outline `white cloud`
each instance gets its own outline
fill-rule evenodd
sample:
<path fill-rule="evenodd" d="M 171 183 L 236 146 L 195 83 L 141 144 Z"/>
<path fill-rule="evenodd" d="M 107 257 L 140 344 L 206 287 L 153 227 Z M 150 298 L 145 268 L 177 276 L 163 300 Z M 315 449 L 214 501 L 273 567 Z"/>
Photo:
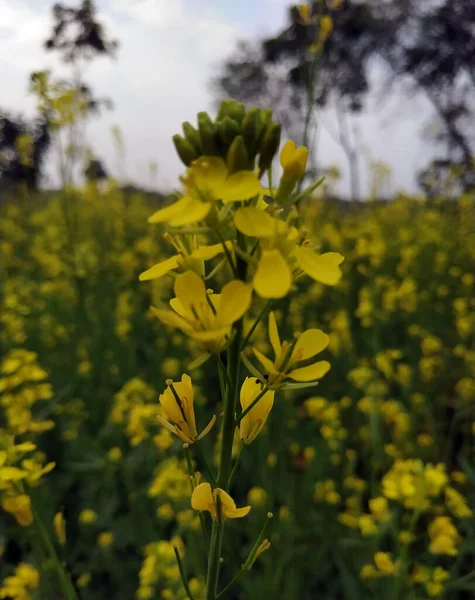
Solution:
<path fill-rule="evenodd" d="M 185 6 L 183 0 L 118 0 L 110 3 L 110 8 L 129 17 L 139 21 L 144 25 L 153 27 L 156 26 L 163 27 L 178 23 L 183 21 L 186 15 Z"/>
<path fill-rule="evenodd" d="M 88 138 L 91 146 L 114 174 L 144 182 L 148 182 L 147 165 L 153 160 L 159 163 L 159 185 L 171 188 L 182 168 L 175 154 L 171 139 L 185 119 L 194 122 L 197 111 L 211 109 L 212 99 L 207 84 L 215 66 L 231 51 L 237 38 L 244 37 L 261 26 L 277 28 L 275 12 L 284 13 L 287 0 L 265 0 L 261 6 L 270 8 L 238 24 L 222 10 L 219 17 L 210 0 L 98 0 L 99 14 L 109 36 L 120 41 L 117 62 L 99 58 L 85 71 L 85 79 L 98 97 L 109 96 L 115 104 L 115 110 L 88 124 Z M 36 0 L 34 9 L 24 0 L 0 0 L 0 76 L 3 82 L 1 106 L 16 111 L 34 112 L 34 99 L 26 95 L 28 75 L 33 70 L 51 67 L 56 74 L 65 70 L 54 54 L 43 51 L 42 44 L 51 27 L 50 10 L 53 0 L 40 11 Z M 413 141 L 418 140 L 420 122 L 410 117 L 381 130 L 380 115 L 362 117 L 365 141 L 372 147 L 374 156 L 395 165 L 394 182 L 409 188 L 413 182 L 414 164 L 424 158 L 423 149 Z M 119 124 L 122 129 L 127 151 L 127 174 L 114 172 L 115 153 L 110 131 L 111 124 Z M 340 148 L 324 136 L 318 153 L 326 165 L 338 162 L 346 172 L 346 164 Z M 342 185 L 343 192 L 347 189 L 348 183 L 345 178 Z"/>

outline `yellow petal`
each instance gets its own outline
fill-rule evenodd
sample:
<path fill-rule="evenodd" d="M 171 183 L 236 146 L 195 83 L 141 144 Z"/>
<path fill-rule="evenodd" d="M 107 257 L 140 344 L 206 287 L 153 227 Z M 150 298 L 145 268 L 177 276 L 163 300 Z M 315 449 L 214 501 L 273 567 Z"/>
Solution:
<path fill-rule="evenodd" d="M 151 280 L 159 278 L 163 276 L 172 270 L 178 268 L 178 256 L 174 256 L 161 262 L 156 264 L 149 269 L 140 274 L 139 279 L 141 281 Z"/>
<path fill-rule="evenodd" d="M 295 248 L 295 255 L 297 259 L 299 267 L 309 276 L 316 281 L 329 285 L 336 285 L 339 281 L 341 277 L 341 270 L 339 266 L 343 259 L 338 253 L 328 253 L 321 255 L 317 254 L 309 248 L 303 247 Z"/>
<path fill-rule="evenodd" d="M 278 250 L 263 250 L 253 281 L 254 288 L 259 295 L 264 298 L 284 298 L 290 290 L 292 282 L 292 274 L 289 266 Z"/>
<path fill-rule="evenodd" d="M 198 485 L 193 491 L 191 499 L 191 505 L 193 509 L 198 510 L 210 510 L 214 504 L 214 500 L 212 491 L 210 483 L 205 482 Z"/>
<path fill-rule="evenodd" d="M 281 151 L 280 156 L 280 163 L 283 170 L 287 166 L 292 159 L 296 151 L 296 145 L 294 141 L 288 140 L 284 145 Z"/>
<path fill-rule="evenodd" d="M 236 212 L 234 219 L 235 225 L 238 230 L 245 235 L 252 237 L 270 237 L 274 235 L 278 229 L 279 220 L 272 217 L 267 213 L 255 207 L 241 207 Z"/>
<path fill-rule="evenodd" d="M 31 500 L 26 494 L 22 494 L 12 498 L 5 498 L 2 504 L 2 508 L 6 511 L 14 515 L 18 523 L 22 526 L 29 526 L 33 521 L 33 515 L 31 509 Z"/>
<path fill-rule="evenodd" d="M 329 336 L 319 329 L 309 329 L 302 333 L 299 337 L 294 348 L 291 359 L 291 363 L 308 359 L 324 350 L 328 346 L 329 340 Z"/>
<path fill-rule="evenodd" d="M 251 171 L 239 171 L 228 178 L 218 193 L 219 197 L 224 203 L 244 200 L 252 198 L 260 193 L 261 189 L 261 185 L 256 174 Z"/>
<path fill-rule="evenodd" d="M 253 352 L 258 361 L 259 361 L 264 368 L 265 370 L 268 374 L 277 375 L 278 371 L 275 367 L 274 363 L 260 352 L 260 351 L 255 348 L 253 348 Z"/>
<path fill-rule="evenodd" d="M 188 175 L 192 180 L 197 188 L 201 191 L 212 191 L 221 189 L 227 176 L 228 172 L 225 162 L 221 158 L 204 156 L 197 159 L 188 170 Z"/>
<path fill-rule="evenodd" d="M 281 344 L 275 317 L 275 316 L 272 310 L 269 314 L 268 324 L 269 336 L 270 341 L 273 348 L 276 360 L 280 356 L 281 352 Z"/>
<path fill-rule="evenodd" d="M 202 202 L 198 200 L 193 200 L 188 206 L 186 210 L 170 220 L 170 224 L 174 227 L 180 227 L 196 223 L 202 220 L 207 216 L 211 209 L 212 205 L 210 202 Z"/>
<path fill-rule="evenodd" d="M 164 309 L 158 309 L 152 306 L 151 310 L 152 314 L 157 317 L 160 321 L 166 325 L 180 329 L 186 333 L 190 332 L 192 328 L 188 322 L 184 318 L 172 311 Z"/>
<path fill-rule="evenodd" d="M 240 421 L 240 435 L 245 444 L 249 444 L 253 441 L 263 427 L 273 405 L 275 392 L 273 390 L 269 390 L 261 397 L 255 405 Z M 240 402 L 243 411 L 247 409 L 252 403 L 260 395 L 262 387 L 258 379 L 253 377 L 251 378 L 247 377 L 242 385 L 240 393 Z"/>
<path fill-rule="evenodd" d="M 216 497 L 219 496 L 221 501 L 221 510 L 223 518 L 238 518 L 243 517 L 247 515 L 251 507 L 249 506 L 241 508 L 236 508 L 235 502 L 229 494 L 220 488 L 216 488 L 214 491 Z"/>
<path fill-rule="evenodd" d="M 206 304 L 206 288 L 204 283 L 200 276 L 193 271 L 186 271 L 186 272 L 177 276 L 174 288 L 175 294 L 181 305 L 186 316 L 193 315 L 193 311 L 198 312 L 200 308 Z"/>
<path fill-rule="evenodd" d="M 228 334 L 230 334 L 230 327 L 229 326 L 215 330 L 197 331 L 190 332 L 190 336 L 197 341 L 202 342 L 215 341 L 219 340 Z"/>
<path fill-rule="evenodd" d="M 236 510 L 236 505 L 233 499 L 227 492 L 220 488 L 216 488 L 214 491 L 215 497 L 219 496 L 221 501 L 221 507 L 224 514 L 228 511 Z"/>
<path fill-rule="evenodd" d="M 180 424 L 184 420 L 182 412 L 176 400 L 170 387 L 167 387 L 164 392 L 165 393 L 159 395 L 159 401 L 169 420 L 176 424 Z"/>
<path fill-rule="evenodd" d="M 199 260 L 210 260 L 220 254 L 224 252 L 223 246 L 220 242 L 220 244 L 209 245 L 201 246 L 197 248 L 191 253 L 191 258 Z M 231 241 L 226 241 L 225 244 L 229 251 L 233 246 Z"/>
<path fill-rule="evenodd" d="M 176 217 L 187 211 L 188 207 L 195 201 L 189 196 L 183 196 L 182 198 L 170 205 L 160 209 L 153 214 L 148 220 L 149 223 L 158 223 L 167 222 Z"/>
<path fill-rule="evenodd" d="M 238 280 L 233 280 L 224 286 L 220 295 L 220 303 L 217 315 L 217 320 L 222 326 L 226 325 L 230 325 L 242 317 L 249 307 L 251 303 L 252 295 L 252 289 L 250 285 Z"/>
<path fill-rule="evenodd" d="M 241 518 L 247 515 L 251 509 L 251 506 L 245 506 L 247 507 L 237 508 L 233 509 L 226 512 L 225 515 L 228 518 Z"/>
<path fill-rule="evenodd" d="M 5 481 L 16 481 L 21 479 L 25 477 L 27 473 L 21 469 L 14 467 L 4 466 L 0 468 L 0 480 Z"/>
<path fill-rule="evenodd" d="M 300 382 L 306 382 L 320 379 L 329 371 L 330 367 L 330 363 L 326 361 L 321 361 L 301 368 L 295 369 L 288 374 L 290 378 Z"/>

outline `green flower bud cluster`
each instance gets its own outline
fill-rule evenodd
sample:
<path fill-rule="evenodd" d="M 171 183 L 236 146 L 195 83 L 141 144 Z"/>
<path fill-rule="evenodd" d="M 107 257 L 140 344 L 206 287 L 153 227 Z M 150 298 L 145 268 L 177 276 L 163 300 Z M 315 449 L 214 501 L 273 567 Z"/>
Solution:
<path fill-rule="evenodd" d="M 195 160 L 201 156 L 218 156 L 224 159 L 230 172 L 234 173 L 240 170 L 254 170 L 256 162 L 261 174 L 269 169 L 280 145 L 281 128 L 279 123 L 272 120 L 272 110 L 253 107 L 247 110 L 242 103 L 231 100 L 224 100 L 220 105 L 217 116 L 214 122 L 206 112 L 200 112 L 197 116 L 197 128 L 187 121 L 182 124 L 183 135 L 176 134 L 172 137 L 178 154 L 183 163 L 188 167 Z"/>

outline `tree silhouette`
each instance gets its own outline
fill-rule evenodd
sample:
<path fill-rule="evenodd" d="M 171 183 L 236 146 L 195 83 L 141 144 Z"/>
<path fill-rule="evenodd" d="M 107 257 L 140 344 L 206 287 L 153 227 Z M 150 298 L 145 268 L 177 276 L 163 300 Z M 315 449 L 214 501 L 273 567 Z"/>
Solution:
<path fill-rule="evenodd" d="M 36 190 L 39 186 L 46 153 L 50 145 L 50 125 L 47 119 L 43 117 L 38 118 L 31 122 L 27 122 L 21 117 L 15 117 L 5 112 L 0 109 L 0 190 L 5 190 L 14 187 L 21 182 L 25 183 L 30 191 Z M 22 139 L 28 142 L 28 151 L 23 153 L 20 142 Z"/>
<path fill-rule="evenodd" d="M 241 42 L 232 56 L 224 62 L 212 84 L 219 99 L 231 96 L 247 103 L 260 104 L 263 98 L 286 115 L 295 131 L 302 120 L 302 107 L 306 100 L 304 92 L 309 85 L 313 85 L 312 99 L 317 106 L 325 106 L 337 98 L 353 113 L 360 111 L 371 88 L 374 65 L 384 66 L 386 94 L 401 88 L 406 94 L 421 91 L 429 99 L 442 126 L 442 134 L 435 140 L 444 152 L 444 160 L 464 164 L 468 184 L 473 172 L 473 156 L 475 152 L 475 43 L 475 4 L 466 0 L 387 0 L 367 0 L 363 3 L 352 0 L 345 0 L 340 10 L 332 12 L 333 31 L 323 47 L 316 79 L 311 81 L 310 74 L 313 57 L 308 49 L 314 38 L 317 25 L 303 22 L 296 7 L 289 8 L 287 24 L 275 37 L 261 40 L 255 47 Z M 314 1 L 312 11 L 315 15 L 321 10 L 322 2 Z"/>
<path fill-rule="evenodd" d="M 58 3 L 54 5 L 52 10 L 54 22 L 52 33 L 45 43 L 45 49 L 50 50 L 57 50 L 66 63 L 76 63 L 79 59 L 90 60 L 96 56 L 115 56 L 119 41 L 107 39 L 101 23 L 97 21 L 97 16 L 94 3 L 90 0 L 84 0 L 78 8 L 68 6 Z"/>

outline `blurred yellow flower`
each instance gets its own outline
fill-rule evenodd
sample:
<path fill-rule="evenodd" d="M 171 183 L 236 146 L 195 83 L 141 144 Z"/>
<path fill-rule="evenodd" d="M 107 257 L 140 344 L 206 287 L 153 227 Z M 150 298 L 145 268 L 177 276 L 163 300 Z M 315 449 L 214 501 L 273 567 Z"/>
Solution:
<path fill-rule="evenodd" d="M 109 547 L 113 544 L 114 540 L 114 534 L 111 532 L 101 532 L 98 536 L 97 540 L 99 545 L 105 548 Z"/>
<path fill-rule="evenodd" d="M 97 514 L 94 510 L 90 509 L 85 509 L 80 512 L 79 517 L 79 522 L 83 524 L 92 524 L 96 522 L 97 520 L 98 515 Z"/>
<path fill-rule="evenodd" d="M 32 600 L 32 596 L 30 592 L 38 587 L 40 579 L 39 572 L 33 567 L 26 563 L 20 563 L 15 569 L 13 575 L 6 577 L 0 588 L 0 598 L 8 598 L 12 600 Z"/>
<path fill-rule="evenodd" d="M 66 525 L 63 512 L 59 512 L 54 515 L 53 523 L 56 536 L 60 544 L 63 545 L 66 543 Z"/>
<path fill-rule="evenodd" d="M 4 510 L 14 515 L 18 523 L 22 526 L 29 526 L 33 521 L 33 517 L 31 507 L 31 501 L 28 495 L 24 494 L 17 495 L 19 496 L 8 497 L 4 498 L 1 505 Z"/>
<path fill-rule="evenodd" d="M 453 556 L 459 554 L 456 545 L 461 542 L 461 538 L 456 528 L 449 517 L 445 516 L 438 516 L 428 525 L 428 532 L 430 540 L 429 551 L 432 554 L 438 555 L 440 554 Z"/>

